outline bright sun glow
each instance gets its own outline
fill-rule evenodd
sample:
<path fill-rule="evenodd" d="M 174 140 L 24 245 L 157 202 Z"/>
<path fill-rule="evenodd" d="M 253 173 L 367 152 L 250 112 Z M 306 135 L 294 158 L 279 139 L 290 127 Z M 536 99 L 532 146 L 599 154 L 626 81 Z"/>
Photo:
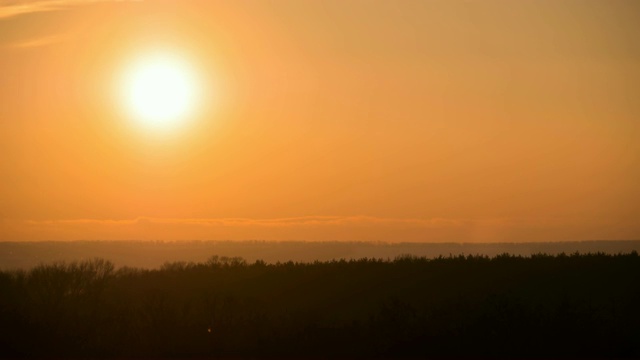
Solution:
<path fill-rule="evenodd" d="M 124 100 L 128 111 L 134 119 L 149 127 L 158 128 L 165 128 L 174 126 L 180 123 L 195 110 L 198 88 L 196 78 L 188 64 L 174 57 L 166 56 L 156 56 L 144 59 L 134 64 L 125 75 Z"/>

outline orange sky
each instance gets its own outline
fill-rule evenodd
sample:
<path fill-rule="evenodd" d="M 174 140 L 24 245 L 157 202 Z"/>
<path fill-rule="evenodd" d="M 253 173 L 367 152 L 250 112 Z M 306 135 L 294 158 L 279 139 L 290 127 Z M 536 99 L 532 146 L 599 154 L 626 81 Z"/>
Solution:
<path fill-rule="evenodd" d="M 0 240 L 153 239 L 379 240 L 384 241 L 542 241 L 640 238 L 640 3 L 635 0 L 496 1 L 258 0 L 93 1 L 71 0 L 0 1 Z M 127 63 L 158 49 L 178 54 L 192 64 L 206 88 L 204 105 L 173 133 L 159 133 L 135 126 L 122 110 L 116 84 Z"/>

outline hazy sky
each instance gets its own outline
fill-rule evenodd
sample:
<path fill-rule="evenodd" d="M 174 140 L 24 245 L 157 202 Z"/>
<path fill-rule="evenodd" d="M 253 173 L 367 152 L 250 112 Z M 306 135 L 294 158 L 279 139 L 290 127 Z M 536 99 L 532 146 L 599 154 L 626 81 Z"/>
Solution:
<path fill-rule="evenodd" d="M 423 0 L 241 1 L 189 0 L 160 1 L 0 0 L 0 240 L 149 239 L 381 240 L 386 241 L 539 241 L 640 238 L 640 2 L 636 0 L 436 1 Z M 190 64 L 203 86 L 204 100 L 196 112 L 171 132 L 159 132 L 139 126 L 122 110 L 121 81 L 127 65 L 158 51 L 172 54 Z"/>

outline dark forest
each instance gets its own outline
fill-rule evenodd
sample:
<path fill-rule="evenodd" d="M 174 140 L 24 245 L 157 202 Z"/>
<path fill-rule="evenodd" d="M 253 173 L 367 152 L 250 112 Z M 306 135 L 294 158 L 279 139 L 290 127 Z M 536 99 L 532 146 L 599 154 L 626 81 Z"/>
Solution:
<path fill-rule="evenodd" d="M 0 356 L 5 357 L 301 357 L 327 356 L 332 357 L 496 356 L 501 357 L 640 357 L 640 259 L 635 251 L 627 254 L 574 254 L 518 256 L 454 256 L 429 259 L 406 255 L 390 261 L 370 258 L 310 263 L 281 262 L 269 264 L 259 260 L 249 264 L 241 258 L 212 256 L 207 262 L 170 262 L 158 269 L 118 268 L 111 262 L 101 259 L 43 264 L 27 270 L 0 271 Z"/>

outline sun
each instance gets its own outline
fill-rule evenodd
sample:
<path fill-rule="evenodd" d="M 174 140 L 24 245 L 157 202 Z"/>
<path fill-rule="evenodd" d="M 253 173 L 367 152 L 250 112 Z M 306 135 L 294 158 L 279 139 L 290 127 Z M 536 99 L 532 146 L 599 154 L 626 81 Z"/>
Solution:
<path fill-rule="evenodd" d="M 193 70 L 188 63 L 176 56 L 164 55 L 153 55 L 139 60 L 132 64 L 125 73 L 123 94 L 126 110 L 133 119 L 149 128 L 162 129 L 172 128 L 186 120 L 195 110 L 199 91 L 197 79 Z"/>

